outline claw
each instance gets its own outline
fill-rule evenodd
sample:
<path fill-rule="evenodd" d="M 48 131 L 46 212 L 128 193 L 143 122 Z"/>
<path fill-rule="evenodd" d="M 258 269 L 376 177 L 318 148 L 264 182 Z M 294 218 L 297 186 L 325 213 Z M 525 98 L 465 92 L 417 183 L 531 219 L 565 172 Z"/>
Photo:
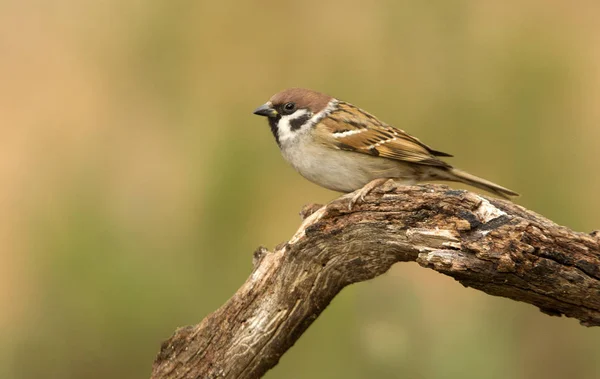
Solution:
<path fill-rule="evenodd" d="M 365 201 L 365 198 L 372 190 L 385 183 L 390 178 L 379 178 L 373 180 L 365 185 L 364 187 L 357 191 L 355 195 L 350 199 L 348 210 L 352 211 L 354 205 L 362 203 Z"/>

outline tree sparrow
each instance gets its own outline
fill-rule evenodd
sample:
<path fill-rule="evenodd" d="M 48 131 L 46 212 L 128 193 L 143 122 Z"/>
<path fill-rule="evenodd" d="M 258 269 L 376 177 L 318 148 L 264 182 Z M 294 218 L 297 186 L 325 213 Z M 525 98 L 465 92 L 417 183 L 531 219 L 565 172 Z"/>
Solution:
<path fill-rule="evenodd" d="M 276 94 L 266 103 L 255 110 L 254 114 L 267 117 L 272 132 L 284 158 L 305 178 L 327 189 L 347 193 L 361 189 L 350 202 L 350 208 L 376 187 L 391 178 L 403 184 L 413 184 L 420 181 L 437 180 L 460 182 L 488 191 L 502 198 L 519 195 L 508 189 L 455 168 L 437 157 L 452 157 L 448 154 L 434 150 L 416 138 L 399 129 L 386 124 L 367 112 L 349 103 L 309 89 L 289 88 Z"/>

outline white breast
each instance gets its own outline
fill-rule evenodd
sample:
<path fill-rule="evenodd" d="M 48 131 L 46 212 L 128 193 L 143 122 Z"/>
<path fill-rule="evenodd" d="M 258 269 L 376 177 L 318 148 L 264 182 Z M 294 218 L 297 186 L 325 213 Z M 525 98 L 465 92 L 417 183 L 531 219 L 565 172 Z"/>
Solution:
<path fill-rule="evenodd" d="M 362 187 L 373 179 L 382 178 L 395 178 L 406 183 L 413 183 L 414 173 L 411 167 L 400 162 L 359 153 L 326 148 L 312 141 L 309 133 L 294 133 L 294 140 L 290 139 L 281 142 L 281 150 L 284 158 L 305 178 L 323 187 L 340 192 L 351 192 Z"/>

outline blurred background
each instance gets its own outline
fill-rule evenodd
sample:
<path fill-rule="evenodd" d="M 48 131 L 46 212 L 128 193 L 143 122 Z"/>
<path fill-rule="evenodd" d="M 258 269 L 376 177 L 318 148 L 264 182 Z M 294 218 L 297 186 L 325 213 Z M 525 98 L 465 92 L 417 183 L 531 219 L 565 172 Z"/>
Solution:
<path fill-rule="evenodd" d="M 292 86 L 314 88 L 351 102 L 418 137 L 435 148 L 455 154 L 452 164 L 522 193 L 517 202 L 577 231 L 588 232 L 600 228 L 598 145 L 600 133 L 600 3 L 594 0 L 402 1 L 148 1 L 3 0 L 0 9 L 0 378 L 147 378 L 160 345 L 179 326 L 196 323 L 225 302 L 250 274 L 252 253 L 259 244 L 271 248 L 289 238 L 300 224 L 298 212 L 305 203 L 329 201 L 339 195 L 305 181 L 283 161 L 264 119 L 252 115 L 253 109 L 279 90 Z M 346 288 L 266 378 L 600 378 L 600 329 L 583 328 L 575 320 L 545 316 L 532 306 L 486 295 L 414 264 L 398 264 L 382 277 Z"/>

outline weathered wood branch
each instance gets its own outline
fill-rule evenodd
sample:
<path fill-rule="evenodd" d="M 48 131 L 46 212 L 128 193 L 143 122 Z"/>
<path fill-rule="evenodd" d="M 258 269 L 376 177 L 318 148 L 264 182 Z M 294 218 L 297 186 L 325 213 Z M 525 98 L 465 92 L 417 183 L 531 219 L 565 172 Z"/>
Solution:
<path fill-rule="evenodd" d="M 275 364 L 345 286 L 384 274 L 396 262 L 413 261 L 454 278 L 465 286 L 537 306 L 545 313 L 576 318 L 585 326 L 600 326 L 600 236 L 598 232 L 587 234 L 572 231 L 508 201 L 487 198 L 469 192 L 452 190 L 440 185 L 400 186 L 390 181 L 367 197 L 366 202 L 348 211 L 349 196 L 345 196 L 317 209 L 307 217 L 293 238 L 270 252 L 262 247 L 254 253 L 254 269 L 249 278 L 227 303 L 196 325 L 178 329 L 170 339 L 164 342 L 154 364 L 152 378 L 259 378 Z"/>

